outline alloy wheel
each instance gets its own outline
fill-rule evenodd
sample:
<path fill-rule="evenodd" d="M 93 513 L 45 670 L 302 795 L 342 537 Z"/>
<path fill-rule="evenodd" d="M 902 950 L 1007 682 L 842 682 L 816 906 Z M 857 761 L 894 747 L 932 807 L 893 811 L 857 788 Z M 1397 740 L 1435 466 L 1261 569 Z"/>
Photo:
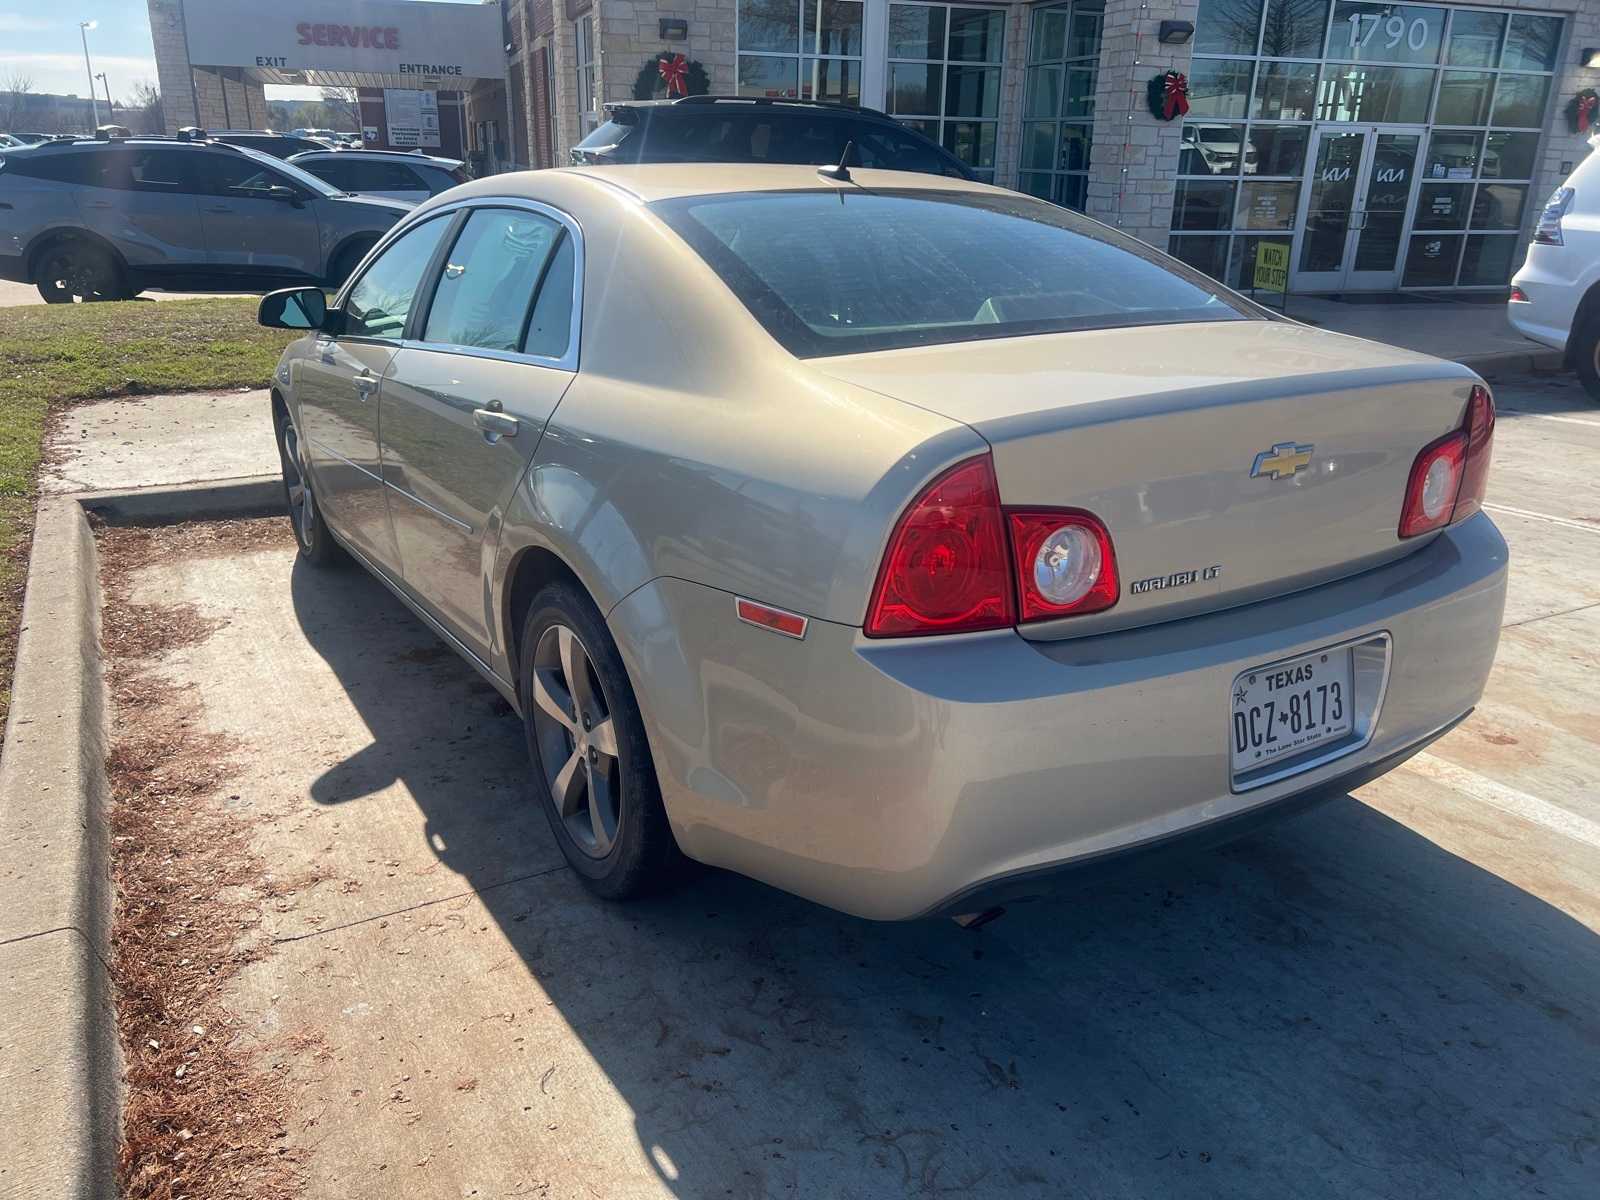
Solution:
<path fill-rule="evenodd" d="M 64 250 L 50 255 L 43 265 L 40 275 L 46 286 L 65 302 L 88 302 L 98 299 L 109 299 L 113 290 L 113 282 L 101 265 L 88 256 L 73 250 Z"/>
<path fill-rule="evenodd" d="M 585 646 L 573 629 L 558 623 L 544 630 L 534 651 L 531 682 L 532 720 L 540 758 L 555 809 L 572 840 L 590 858 L 604 858 L 615 845 L 621 813 L 620 777 L 616 728 L 609 705 Z"/>
<path fill-rule="evenodd" d="M 285 418 L 283 428 L 284 451 L 283 456 L 283 468 L 290 518 L 302 544 L 310 546 L 314 535 L 315 504 L 308 481 L 304 473 L 297 434 L 292 420 Z"/>

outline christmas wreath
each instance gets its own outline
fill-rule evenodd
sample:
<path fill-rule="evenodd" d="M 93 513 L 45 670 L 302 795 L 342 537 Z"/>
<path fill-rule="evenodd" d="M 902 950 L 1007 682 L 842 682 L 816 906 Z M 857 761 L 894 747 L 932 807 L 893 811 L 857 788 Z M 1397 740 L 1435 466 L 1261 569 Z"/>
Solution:
<path fill-rule="evenodd" d="M 662 52 L 646 60 L 635 79 L 632 94 L 635 100 L 645 100 L 707 94 L 709 90 L 709 76 L 700 62 L 687 60 L 684 55 L 670 52 Z"/>
<path fill-rule="evenodd" d="M 1147 105 L 1151 114 L 1159 120 L 1168 121 L 1186 114 L 1189 110 L 1187 78 L 1184 74 L 1169 70 L 1152 78 L 1147 85 Z"/>
<path fill-rule="evenodd" d="M 1565 110 L 1570 131 L 1576 133 L 1584 133 L 1595 127 L 1600 125 L 1600 113 L 1596 113 L 1600 106 L 1600 97 L 1594 89 L 1587 88 L 1576 93 L 1568 103 Z"/>

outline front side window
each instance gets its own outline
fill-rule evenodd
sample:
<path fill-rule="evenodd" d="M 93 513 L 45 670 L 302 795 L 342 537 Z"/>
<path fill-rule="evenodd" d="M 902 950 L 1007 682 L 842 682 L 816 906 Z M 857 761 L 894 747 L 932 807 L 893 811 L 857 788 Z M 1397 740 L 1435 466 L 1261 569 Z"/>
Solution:
<path fill-rule="evenodd" d="M 916 192 L 843 192 L 825 191 L 688 197 L 658 202 L 651 207 L 700 254 L 775 339 L 801 358 L 912 346 L 1117 326 L 1246 319 L 1246 311 L 1218 288 L 1137 242 L 1063 210 L 1022 196 Z"/>
<path fill-rule="evenodd" d="M 509 352 L 523 351 L 536 315 L 537 299 L 548 289 L 561 290 L 550 269 L 561 244 L 571 239 L 563 225 L 552 218 L 518 209 L 486 208 L 474 211 L 463 226 L 446 259 L 427 318 L 423 339 L 428 342 Z M 551 355 L 553 330 L 539 327 L 532 352 L 557 357 L 566 350 L 565 330 L 558 349 Z M 570 317 L 571 265 L 565 270 L 566 314 Z"/>
<path fill-rule="evenodd" d="M 382 252 L 348 292 L 344 306 L 344 333 L 349 336 L 395 339 L 402 335 L 419 286 L 430 261 L 449 222 L 448 218 L 433 218 L 403 233 Z"/>

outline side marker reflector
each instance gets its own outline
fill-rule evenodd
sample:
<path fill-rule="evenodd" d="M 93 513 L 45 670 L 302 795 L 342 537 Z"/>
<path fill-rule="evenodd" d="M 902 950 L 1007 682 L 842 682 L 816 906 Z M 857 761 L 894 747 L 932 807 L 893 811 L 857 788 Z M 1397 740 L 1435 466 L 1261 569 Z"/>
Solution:
<path fill-rule="evenodd" d="M 801 615 L 767 606 L 739 596 L 736 600 L 736 614 L 741 621 L 798 640 L 804 638 L 808 625 L 808 618 Z"/>

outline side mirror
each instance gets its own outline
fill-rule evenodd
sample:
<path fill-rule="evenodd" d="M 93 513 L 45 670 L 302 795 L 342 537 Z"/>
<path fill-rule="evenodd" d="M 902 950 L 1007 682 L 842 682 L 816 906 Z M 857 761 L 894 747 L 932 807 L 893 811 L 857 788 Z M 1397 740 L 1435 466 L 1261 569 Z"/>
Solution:
<path fill-rule="evenodd" d="M 267 196 L 275 200 L 292 203 L 298 201 L 298 194 L 294 188 L 284 185 L 273 185 L 267 189 Z"/>
<path fill-rule="evenodd" d="M 323 329 L 327 316 L 326 294 L 318 287 L 300 287 L 275 291 L 263 297 L 258 308 L 258 323 L 262 326 L 295 330 Z"/>

